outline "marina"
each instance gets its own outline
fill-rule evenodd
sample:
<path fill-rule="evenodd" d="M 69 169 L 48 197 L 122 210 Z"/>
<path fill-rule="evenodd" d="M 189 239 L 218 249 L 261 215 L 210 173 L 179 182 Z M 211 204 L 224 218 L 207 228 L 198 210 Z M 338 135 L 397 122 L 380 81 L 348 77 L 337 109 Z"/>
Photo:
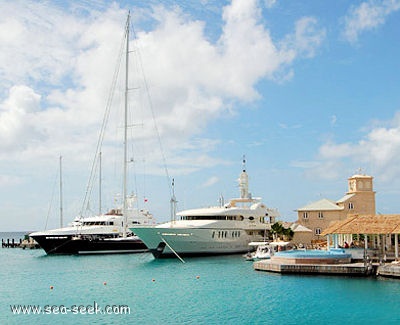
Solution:
<path fill-rule="evenodd" d="M 319 323 L 382 322 L 388 324 L 400 321 L 397 300 L 400 289 L 400 281 L 388 278 L 320 275 L 316 276 L 296 274 L 289 276 L 283 274 L 266 272 L 255 272 L 251 263 L 244 261 L 241 255 L 187 258 L 184 265 L 176 259 L 154 259 L 150 253 L 135 254 L 70 256 L 66 255 L 47 256 L 42 250 L 0 249 L 0 257 L 3 262 L 2 267 L 13 272 L 4 273 L 1 280 L 8 284 L 2 287 L 0 298 L 0 324 L 39 323 L 43 324 L 64 323 L 84 323 L 89 322 L 93 324 L 122 323 L 155 324 L 185 324 L 189 323 L 204 324 L 286 324 Z M 121 314 L 110 315 L 92 314 L 80 315 L 74 314 L 11 315 L 10 305 L 18 304 L 35 305 L 91 305 L 94 301 L 100 305 L 125 305 L 130 307 L 130 315 Z M 325 302 L 329 295 L 329 303 Z"/>
<path fill-rule="evenodd" d="M 4 1 L 1 12 L 1 50 L 0 151 L 1 227 L 1 245 L 0 324 L 121 324 L 148 325 L 359 324 L 400 324 L 400 209 L 398 204 L 400 135 L 399 51 L 400 0 L 384 1 L 332 2 L 257 0 L 191 1 L 27 1 Z M 52 176 L 52 158 L 59 156 L 59 167 Z"/>

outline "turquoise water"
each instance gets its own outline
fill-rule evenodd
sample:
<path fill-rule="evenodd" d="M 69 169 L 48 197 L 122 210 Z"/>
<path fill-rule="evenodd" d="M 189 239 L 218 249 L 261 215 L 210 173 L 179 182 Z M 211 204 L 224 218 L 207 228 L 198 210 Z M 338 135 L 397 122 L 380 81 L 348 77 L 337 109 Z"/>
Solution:
<path fill-rule="evenodd" d="M 0 324 L 111 324 L 127 323 L 135 324 L 332 324 L 369 323 L 373 322 L 396 323 L 400 321 L 399 309 L 400 280 L 389 280 L 341 277 L 315 276 L 290 276 L 253 271 L 251 262 L 246 262 L 241 255 L 200 258 L 187 258 L 184 265 L 178 259 L 156 260 L 149 254 L 86 256 L 46 256 L 42 250 L 0 249 L 1 272 L 0 311 Z M 114 305 L 125 305 L 130 307 L 130 314 L 63 314 L 15 315 L 11 312 L 10 305 L 53 305 L 58 306 L 93 305 L 95 301 L 99 306 Z"/>

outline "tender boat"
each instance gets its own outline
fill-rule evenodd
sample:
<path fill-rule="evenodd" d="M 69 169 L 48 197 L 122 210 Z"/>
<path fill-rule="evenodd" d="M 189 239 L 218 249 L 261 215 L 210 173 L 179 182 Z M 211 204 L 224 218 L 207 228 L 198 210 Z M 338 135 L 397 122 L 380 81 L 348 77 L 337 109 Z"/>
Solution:
<path fill-rule="evenodd" d="M 248 244 L 252 249 L 246 254 L 243 256 L 245 257 L 247 261 L 253 261 L 263 259 L 270 259 L 274 252 L 273 248 L 271 246 L 268 242 L 252 242 Z M 254 252 L 254 247 L 256 247 L 256 248 Z"/>
<path fill-rule="evenodd" d="M 221 206 L 187 210 L 177 213 L 179 220 L 174 217 L 172 221 L 151 227 L 143 227 L 139 225 L 129 228 L 139 236 L 156 258 L 161 257 L 203 255 L 225 254 L 244 253 L 248 251 L 248 244 L 253 241 L 262 241 L 279 214 L 277 210 L 269 208 L 258 198 L 253 198 L 248 190 L 248 177 L 245 167 L 245 161 L 243 158 L 243 170 L 239 179 L 240 197 L 231 199 L 226 205 Z"/>

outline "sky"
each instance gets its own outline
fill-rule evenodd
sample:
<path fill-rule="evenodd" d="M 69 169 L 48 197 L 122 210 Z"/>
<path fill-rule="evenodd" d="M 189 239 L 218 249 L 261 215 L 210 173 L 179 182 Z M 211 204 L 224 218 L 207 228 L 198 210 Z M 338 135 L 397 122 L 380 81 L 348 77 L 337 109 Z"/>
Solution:
<path fill-rule="evenodd" d="M 179 210 L 216 205 L 221 196 L 226 200 L 239 195 L 237 179 L 242 169 L 242 158 L 245 154 L 251 194 L 255 197 L 262 197 L 267 206 L 279 209 L 282 221 L 296 221 L 298 208 L 322 198 L 337 200 L 347 192 L 347 177 L 360 173 L 374 176 L 377 213 L 399 213 L 400 169 L 400 0 L 333 1 L 233 0 L 174 1 L 170 0 L 105 1 L 101 0 L 59 1 L 0 1 L 0 231 L 17 231 L 49 229 L 59 226 L 61 182 L 63 217 L 65 225 L 81 213 L 93 213 L 113 207 L 115 198 L 121 196 L 122 134 L 121 109 L 123 98 L 121 72 L 114 78 L 129 10 L 131 14 L 129 116 L 129 168 L 128 191 L 137 194 L 137 207 L 148 209 L 159 222 L 169 220 L 172 178 Z M 98 202 L 100 184 L 98 168 L 93 173 L 93 188 L 88 185 L 104 115 L 108 117 L 102 148 L 101 191 L 101 208 Z M 83 204 L 85 195 L 90 197 L 90 204 Z"/>

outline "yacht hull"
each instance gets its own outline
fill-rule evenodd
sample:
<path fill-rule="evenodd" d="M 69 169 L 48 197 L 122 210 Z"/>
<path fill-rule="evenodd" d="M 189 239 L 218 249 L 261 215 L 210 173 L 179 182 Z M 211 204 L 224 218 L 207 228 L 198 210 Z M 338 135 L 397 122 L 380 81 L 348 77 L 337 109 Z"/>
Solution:
<path fill-rule="evenodd" d="M 148 250 L 145 244 L 140 239 L 134 238 L 103 238 L 77 237 L 70 235 L 48 236 L 50 235 L 39 235 L 37 236 L 31 236 L 45 251 L 48 255 L 59 254 L 98 254 L 133 253 L 147 252 Z"/>
<path fill-rule="evenodd" d="M 182 256 L 222 255 L 223 254 L 236 254 L 243 253 L 248 251 L 248 243 L 252 241 L 255 237 L 247 235 L 244 230 L 236 229 L 224 230 L 208 228 L 166 228 L 148 227 L 144 228 L 136 227 L 131 229 L 146 245 L 155 258 L 172 257 L 177 255 Z"/>

